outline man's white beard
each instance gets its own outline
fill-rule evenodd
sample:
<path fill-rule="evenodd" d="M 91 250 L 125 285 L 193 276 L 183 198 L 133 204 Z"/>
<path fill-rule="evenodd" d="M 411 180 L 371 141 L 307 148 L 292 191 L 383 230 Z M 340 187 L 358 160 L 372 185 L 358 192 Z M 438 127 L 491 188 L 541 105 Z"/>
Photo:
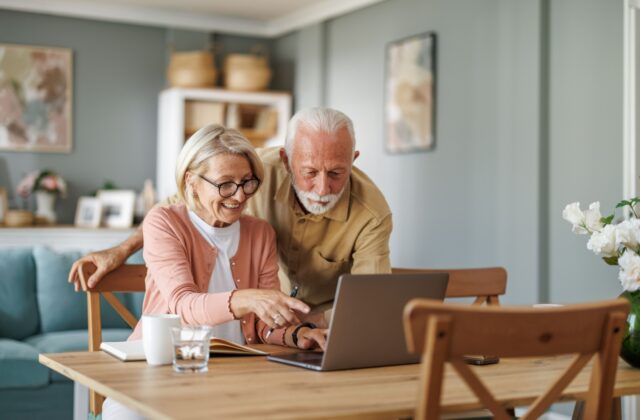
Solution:
<path fill-rule="evenodd" d="M 339 200 L 345 189 L 344 187 L 338 194 L 329 194 L 320 196 L 318 193 L 302 191 L 293 182 L 293 187 L 300 202 L 306 210 L 313 214 L 318 215 L 325 213 L 332 209 Z M 322 204 L 316 203 L 317 201 L 322 202 Z"/>

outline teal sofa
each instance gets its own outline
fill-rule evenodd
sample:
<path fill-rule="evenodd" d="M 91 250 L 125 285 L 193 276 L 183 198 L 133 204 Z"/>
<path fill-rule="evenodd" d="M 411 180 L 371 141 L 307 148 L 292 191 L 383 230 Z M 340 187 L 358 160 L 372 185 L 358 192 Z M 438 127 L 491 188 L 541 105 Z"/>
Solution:
<path fill-rule="evenodd" d="M 86 297 L 85 293 L 77 293 L 66 280 L 72 263 L 81 255 L 77 252 L 60 254 L 44 247 L 0 249 L 0 419 L 73 419 L 73 383 L 63 376 L 52 371 L 38 362 L 38 353 L 50 353 L 88 350 Z M 131 331 L 110 306 L 105 303 L 102 307 L 103 341 L 121 341 L 126 339 Z M 124 304 L 136 315 L 140 314 L 143 294 L 128 294 L 121 297 Z"/>

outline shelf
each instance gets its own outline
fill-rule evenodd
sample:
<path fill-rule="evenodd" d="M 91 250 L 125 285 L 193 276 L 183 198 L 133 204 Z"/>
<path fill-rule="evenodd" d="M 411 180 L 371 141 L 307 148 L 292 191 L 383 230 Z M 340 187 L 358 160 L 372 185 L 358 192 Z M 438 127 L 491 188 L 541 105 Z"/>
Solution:
<path fill-rule="evenodd" d="M 137 228 L 116 229 L 112 228 L 81 228 L 70 225 L 49 225 L 51 226 L 0 227 L 0 248 L 4 249 L 20 247 L 31 247 L 39 245 L 43 245 L 59 252 L 77 250 L 84 252 L 103 249 L 119 244 L 131 235 Z"/>
<path fill-rule="evenodd" d="M 161 92 L 159 98 L 159 111 L 156 185 L 159 200 L 165 199 L 176 192 L 175 179 L 175 165 L 177 157 L 185 142 L 193 133 L 206 124 L 218 123 L 230 128 L 236 128 L 251 141 L 255 147 L 284 145 L 287 124 L 291 114 L 291 95 L 285 92 L 266 91 L 262 92 L 242 92 L 211 88 L 171 88 Z"/>

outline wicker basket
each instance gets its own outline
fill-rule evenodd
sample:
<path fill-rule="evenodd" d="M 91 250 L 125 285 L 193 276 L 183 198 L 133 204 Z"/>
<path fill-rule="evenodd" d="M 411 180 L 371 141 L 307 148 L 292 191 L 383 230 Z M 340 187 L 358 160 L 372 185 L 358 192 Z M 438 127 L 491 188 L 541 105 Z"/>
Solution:
<path fill-rule="evenodd" d="M 5 216 L 4 224 L 8 227 L 20 227 L 29 226 L 33 225 L 33 215 L 30 211 L 24 210 L 8 210 Z"/>
<path fill-rule="evenodd" d="M 217 74 L 212 53 L 208 51 L 192 51 L 188 52 L 172 52 L 167 72 L 167 78 L 171 87 L 209 87 L 215 85 Z"/>
<path fill-rule="evenodd" d="M 257 91 L 264 90 L 268 87 L 272 74 L 265 56 L 254 54 L 229 54 L 225 57 L 224 68 L 224 84 L 226 88 L 230 90 L 247 91 Z"/>

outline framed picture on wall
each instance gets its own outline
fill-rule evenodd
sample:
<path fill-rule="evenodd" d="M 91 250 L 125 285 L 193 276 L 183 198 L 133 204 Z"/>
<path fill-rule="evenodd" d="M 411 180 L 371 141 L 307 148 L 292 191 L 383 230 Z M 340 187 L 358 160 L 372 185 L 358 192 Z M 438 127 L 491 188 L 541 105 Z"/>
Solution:
<path fill-rule="evenodd" d="M 75 225 L 79 227 L 85 227 L 94 228 L 100 226 L 102 209 L 102 204 L 99 198 L 85 196 L 87 197 L 80 197 L 78 200 L 75 217 Z"/>
<path fill-rule="evenodd" d="M 135 191 L 131 190 L 99 190 L 96 197 L 100 200 L 102 207 L 102 215 L 101 224 L 107 227 L 120 228 L 127 228 L 132 226 L 134 214 L 135 196 Z"/>
<path fill-rule="evenodd" d="M 0 44 L 0 151 L 52 152 L 69 153 L 72 148 L 72 100 L 73 96 L 72 83 L 72 49 L 40 47 L 4 44 Z"/>
<path fill-rule="evenodd" d="M 385 89 L 384 114 L 385 147 L 388 152 L 397 153 L 432 150 L 435 145 L 435 134 L 436 38 L 436 33 L 428 32 L 389 43 L 386 49 Z"/>

